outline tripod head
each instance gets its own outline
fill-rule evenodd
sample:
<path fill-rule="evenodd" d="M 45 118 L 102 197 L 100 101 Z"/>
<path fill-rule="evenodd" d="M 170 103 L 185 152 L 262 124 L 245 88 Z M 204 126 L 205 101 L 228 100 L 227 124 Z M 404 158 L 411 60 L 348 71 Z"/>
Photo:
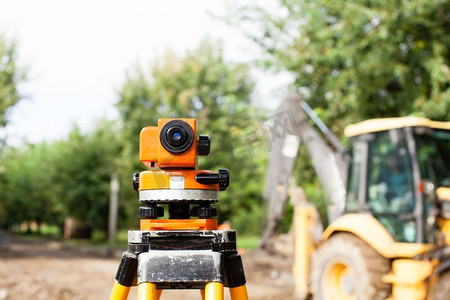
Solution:
<path fill-rule="evenodd" d="M 159 119 L 157 126 L 143 128 L 140 134 L 140 159 L 150 170 L 134 174 L 133 179 L 135 189 L 139 191 L 139 201 L 146 206 L 139 207 L 139 217 L 152 219 L 164 216 L 164 209 L 158 204 L 168 204 L 169 219 L 189 219 L 195 217 L 207 219 L 217 216 L 217 209 L 209 205 L 218 202 L 218 191 L 226 190 L 229 184 L 229 173 L 227 169 L 221 169 L 217 172 L 201 170 L 196 170 L 198 157 L 210 154 L 210 137 L 202 134 L 197 138 L 195 119 Z M 190 205 L 199 205 L 191 208 Z"/>

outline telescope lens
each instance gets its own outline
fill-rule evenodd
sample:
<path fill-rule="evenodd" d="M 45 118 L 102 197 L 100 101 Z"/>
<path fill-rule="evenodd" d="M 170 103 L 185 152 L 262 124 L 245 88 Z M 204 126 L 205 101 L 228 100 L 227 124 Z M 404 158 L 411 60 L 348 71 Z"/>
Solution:
<path fill-rule="evenodd" d="M 179 140 L 181 138 L 181 134 L 179 132 L 175 132 L 173 135 L 173 139 L 175 140 Z"/>
<path fill-rule="evenodd" d="M 192 145 L 194 138 L 194 134 L 192 129 L 189 124 L 184 121 L 180 120 L 174 120 L 169 122 L 164 125 L 161 131 L 160 136 L 161 143 L 166 150 L 172 153 L 181 153 L 185 151 Z"/>
<path fill-rule="evenodd" d="M 174 147 L 179 147 L 183 145 L 187 140 L 188 135 L 185 129 L 180 126 L 175 125 L 175 126 L 169 128 L 166 132 L 166 136 L 168 144 Z"/>

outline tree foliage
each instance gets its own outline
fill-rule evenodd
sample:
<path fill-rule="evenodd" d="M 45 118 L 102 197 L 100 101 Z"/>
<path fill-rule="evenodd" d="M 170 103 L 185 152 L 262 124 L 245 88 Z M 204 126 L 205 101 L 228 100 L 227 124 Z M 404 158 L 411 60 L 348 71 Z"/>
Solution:
<path fill-rule="evenodd" d="M 53 164 L 52 158 L 54 154 L 52 147 L 44 143 L 37 145 L 30 145 L 25 148 L 6 148 L 0 155 L 0 227 L 8 227 L 19 224 L 26 221 L 35 220 L 38 224 L 45 223 L 56 224 L 62 220 L 60 213 L 63 207 L 53 192 L 52 186 L 55 175 L 51 167 Z"/>
<path fill-rule="evenodd" d="M 248 29 L 248 34 L 263 50 L 265 57 L 259 61 L 267 67 L 276 66 L 290 72 L 294 77 L 293 85 L 317 111 L 327 124 L 331 125 L 336 132 L 342 132 L 344 125 L 368 118 L 402 116 L 412 114 L 428 117 L 439 120 L 448 120 L 450 116 L 450 34 L 450 1 L 413 0 L 409 1 L 363 0 L 340 1 L 320 0 L 280 0 L 278 9 L 266 10 L 261 6 L 240 7 L 232 13 L 238 16 L 238 25 Z"/>
<path fill-rule="evenodd" d="M 71 132 L 66 140 L 56 142 L 52 145 L 56 154 L 53 158 L 53 165 L 55 177 L 53 190 L 59 200 L 63 205 L 65 210 L 63 215 L 75 218 L 82 221 L 89 229 L 97 229 L 106 231 L 108 222 L 109 208 L 110 182 L 112 174 L 115 172 L 117 167 L 116 162 L 120 152 L 120 147 L 113 127 L 115 127 L 111 121 L 100 121 L 94 131 L 84 134 L 76 127 Z"/>
<path fill-rule="evenodd" d="M 17 148 L 7 147 L 0 155 L 0 226 L 9 227 L 28 221 L 34 220 L 39 224 L 43 223 L 57 225 L 61 227 L 66 217 L 73 217 L 82 221 L 87 228 L 93 229 L 106 230 L 108 219 L 109 195 L 109 184 L 112 173 L 116 171 L 116 161 L 120 151 L 119 145 L 113 131 L 114 125 L 110 122 L 104 121 L 99 123 L 93 132 L 83 133 L 75 126 L 67 139 L 54 142 L 50 144 L 25 145 Z"/>
<path fill-rule="evenodd" d="M 8 40 L 0 35 L 0 127 L 5 126 L 7 122 L 7 115 L 8 109 L 16 104 L 20 100 L 21 96 L 18 90 L 18 86 L 25 78 L 24 70 L 18 67 L 17 62 L 17 51 L 15 43 Z"/>

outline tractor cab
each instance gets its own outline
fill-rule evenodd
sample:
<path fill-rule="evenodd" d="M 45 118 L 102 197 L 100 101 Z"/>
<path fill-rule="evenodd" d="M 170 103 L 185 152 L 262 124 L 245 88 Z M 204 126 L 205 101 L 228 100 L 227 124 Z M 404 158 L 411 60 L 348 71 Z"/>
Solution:
<path fill-rule="evenodd" d="M 350 138 L 351 146 L 351 160 L 347 184 L 347 196 L 345 208 L 345 213 L 366 212 L 372 214 L 386 229 L 396 242 L 419 243 L 431 243 L 435 242 L 434 228 L 439 211 L 436 193 L 437 188 L 450 188 L 450 122 L 438 122 L 423 118 L 409 117 L 400 118 L 374 119 L 348 126 L 345 130 L 346 136 Z"/>

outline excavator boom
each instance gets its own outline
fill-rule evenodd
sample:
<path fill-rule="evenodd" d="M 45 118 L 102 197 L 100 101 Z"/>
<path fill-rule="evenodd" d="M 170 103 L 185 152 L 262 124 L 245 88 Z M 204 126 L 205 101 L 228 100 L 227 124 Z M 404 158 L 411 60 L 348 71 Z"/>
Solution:
<path fill-rule="evenodd" d="M 339 141 L 320 120 L 298 94 L 289 94 L 282 102 L 278 108 L 276 114 L 271 118 L 272 124 L 271 149 L 265 185 L 264 198 L 268 203 L 269 212 L 266 226 L 259 246 L 266 249 L 270 247 L 270 240 L 275 236 L 279 222 L 283 217 L 288 195 L 289 182 L 297 159 L 300 141 L 304 143 L 311 159 L 316 173 L 330 203 L 328 214 L 330 221 L 334 220 L 343 212 L 346 194 L 345 185 L 349 160 L 342 146 Z M 329 142 L 325 141 L 316 129 L 307 121 L 312 118 Z"/>

